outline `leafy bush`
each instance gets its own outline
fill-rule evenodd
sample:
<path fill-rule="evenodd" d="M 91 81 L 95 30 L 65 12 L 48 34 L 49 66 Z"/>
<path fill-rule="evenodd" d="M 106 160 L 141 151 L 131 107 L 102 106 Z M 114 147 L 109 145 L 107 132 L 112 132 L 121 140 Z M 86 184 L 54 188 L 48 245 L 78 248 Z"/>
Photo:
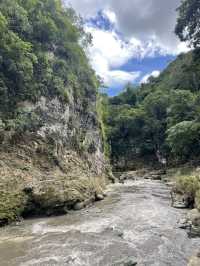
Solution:
<path fill-rule="evenodd" d="M 82 98 L 86 95 L 96 94 L 98 84 L 97 79 L 89 64 L 83 48 L 80 45 L 80 43 L 89 44 L 90 40 L 89 36 L 83 30 L 82 22 L 72 9 L 63 7 L 61 0 L 36 0 L 32 1 L 18 0 L 2 0 L 0 3 L 0 36 L 1 40 L 0 47 L 0 112 L 3 119 L 15 119 L 17 103 L 26 100 L 35 101 L 42 95 L 48 97 L 58 96 L 67 104 L 69 100 L 68 93 L 70 88 L 74 93 L 75 99 Z"/>
<path fill-rule="evenodd" d="M 182 159 L 190 158 L 199 154 L 200 150 L 200 123 L 198 123 L 194 121 L 184 121 L 170 128 L 167 133 L 168 134 L 167 141 L 174 155 L 177 156 Z"/>
<path fill-rule="evenodd" d="M 195 197 L 197 192 L 200 188 L 200 180 L 198 176 L 196 175 L 185 175 L 187 176 L 181 175 L 176 178 L 176 184 L 177 190 L 183 193 L 184 194 L 192 196 L 194 199 Z"/>

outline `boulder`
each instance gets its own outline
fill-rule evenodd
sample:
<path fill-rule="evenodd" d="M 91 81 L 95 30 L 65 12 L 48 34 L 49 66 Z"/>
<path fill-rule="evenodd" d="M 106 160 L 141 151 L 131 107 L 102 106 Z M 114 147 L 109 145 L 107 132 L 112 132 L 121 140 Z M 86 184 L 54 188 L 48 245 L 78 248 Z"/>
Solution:
<path fill-rule="evenodd" d="M 180 221 L 179 219 L 178 226 L 180 229 L 185 229 L 190 228 L 191 225 L 187 219 L 181 219 Z"/>
<path fill-rule="evenodd" d="M 192 223 L 192 225 L 197 226 L 199 226 L 200 228 L 200 212 L 196 209 L 194 209 L 190 211 L 187 216 L 187 220 L 191 221 Z"/>
<path fill-rule="evenodd" d="M 130 257 L 126 258 L 114 264 L 113 266 L 134 266 L 138 264 L 135 258 L 136 257 Z"/>
<path fill-rule="evenodd" d="M 104 198 L 103 194 L 96 194 L 95 199 L 97 201 L 102 201 Z"/>
<path fill-rule="evenodd" d="M 200 237 L 200 212 L 196 209 L 194 209 L 190 211 L 187 216 L 187 221 L 190 225 L 189 230 L 189 236 L 192 237 Z"/>
<path fill-rule="evenodd" d="M 77 211 L 83 209 L 85 206 L 84 202 L 79 202 L 75 204 L 73 208 L 75 208 L 73 209 Z"/>

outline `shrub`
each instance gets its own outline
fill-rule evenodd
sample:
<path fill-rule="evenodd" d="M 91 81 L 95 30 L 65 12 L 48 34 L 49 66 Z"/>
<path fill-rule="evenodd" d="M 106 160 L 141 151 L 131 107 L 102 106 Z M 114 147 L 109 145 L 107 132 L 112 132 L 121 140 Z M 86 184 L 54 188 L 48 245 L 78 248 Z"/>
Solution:
<path fill-rule="evenodd" d="M 177 190 L 183 193 L 191 196 L 195 198 L 196 193 L 200 187 L 200 181 L 198 176 L 192 175 L 187 175 L 185 176 L 178 176 L 176 179 L 176 184 Z"/>
<path fill-rule="evenodd" d="M 181 159 L 187 159 L 198 155 L 200 151 L 200 123 L 198 123 L 194 121 L 183 121 L 174 126 L 170 128 L 167 132 L 168 137 L 167 138 L 167 142 L 170 147 L 173 154 L 177 157 Z"/>

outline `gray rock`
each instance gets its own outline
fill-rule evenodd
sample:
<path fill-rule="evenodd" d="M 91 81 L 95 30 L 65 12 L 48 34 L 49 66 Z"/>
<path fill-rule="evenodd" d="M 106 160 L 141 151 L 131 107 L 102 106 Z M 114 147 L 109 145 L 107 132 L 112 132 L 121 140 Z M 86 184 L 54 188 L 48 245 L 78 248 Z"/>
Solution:
<path fill-rule="evenodd" d="M 190 211 L 187 216 L 187 221 L 189 225 L 189 229 L 188 233 L 189 237 L 200 237 L 200 212 L 196 209 L 194 209 Z"/>
<path fill-rule="evenodd" d="M 192 223 L 192 225 L 197 226 L 199 226 L 200 228 L 200 212 L 196 209 L 194 209 L 190 211 L 187 216 L 187 220 L 191 221 Z"/>
<path fill-rule="evenodd" d="M 181 219 L 178 223 L 178 227 L 181 229 L 186 229 L 190 227 L 190 224 L 187 219 Z"/>
<path fill-rule="evenodd" d="M 179 209 L 184 209 L 188 208 L 187 204 L 183 203 L 185 202 L 180 202 L 178 201 L 173 203 L 173 207 Z"/>
<path fill-rule="evenodd" d="M 134 266 L 138 264 L 135 258 L 136 257 L 128 257 L 130 258 L 126 258 L 114 264 L 113 266 Z"/>
<path fill-rule="evenodd" d="M 103 194 L 96 194 L 96 198 L 95 196 L 96 201 L 102 201 L 104 198 Z"/>
<path fill-rule="evenodd" d="M 150 178 L 153 180 L 162 180 L 162 176 L 158 174 L 153 174 L 155 175 L 151 175 Z"/>
<path fill-rule="evenodd" d="M 200 227 L 192 226 L 189 233 L 188 234 L 191 238 L 200 237 Z"/>
<path fill-rule="evenodd" d="M 106 197 L 109 195 L 105 192 L 103 192 L 103 196 Z"/>
<path fill-rule="evenodd" d="M 85 206 L 84 202 L 78 202 L 80 203 L 76 203 L 73 208 L 75 208 L 73 209 L 77 211 L 83 209 Z"/>

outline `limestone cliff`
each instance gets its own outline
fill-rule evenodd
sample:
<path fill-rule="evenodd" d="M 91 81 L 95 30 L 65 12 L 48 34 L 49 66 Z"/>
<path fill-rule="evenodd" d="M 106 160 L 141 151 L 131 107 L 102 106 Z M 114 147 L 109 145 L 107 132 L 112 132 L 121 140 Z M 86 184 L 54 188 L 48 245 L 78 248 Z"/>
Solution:
<path fill-rule="evenodd" d="M 34 104 L 30 102 L 20 102 L 20 108 L 30 115 L 36 115 L 40 122 L 40 126 L 34 131 L 27 131 L 20 134 L 13 131 L 1 131 L 0 159 L 0 223 L 4 224 L 17 218 L 21 215 L 43 214 L 64 213 L 78 202 L 82 202 L 86 200 L 95 200 L 95 194 L 100 193 L 106 182 L 106 163 L 103 152 L 100 126 L 96 110 L 96 96 L 92 95 L 82 101 L 75 102 L 72 92 L 68 104 L 64 104 L 56 97 L 49 99 L 42 96 L 39 101 Z"/>
<path fill-rule="evenodd" d="M 79 202 L 83 202 L 82 206 L 88 204 L 102 189 L 105 184 L 106 168 L 102 141 L 101 126 L 101 120 L 97 114 L 98 80 L 88 61 L 84 48 L 90 45 L 90 36 L 84 32 L 82 22 L 72 9 L 64 7 L 61 0 L 36 0 L 32 1 L 2 0 L 0 4 L 0 109 L 0 224 L 5 224 L 16 219 L 21 216 L 44 214 L 64 213 L 69 209 L 74 207 Z"/>

